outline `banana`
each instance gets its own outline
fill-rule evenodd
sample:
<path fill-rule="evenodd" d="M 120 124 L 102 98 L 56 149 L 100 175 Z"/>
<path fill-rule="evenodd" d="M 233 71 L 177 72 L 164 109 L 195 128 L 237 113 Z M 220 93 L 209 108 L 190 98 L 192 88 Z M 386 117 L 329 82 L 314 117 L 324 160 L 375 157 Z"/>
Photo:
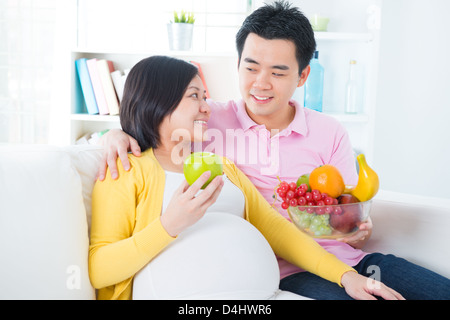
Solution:
<path fill-rule="evenodd" d="M 361 202 L 367 201 L 371 199 L 375 196 L 379 189 L 379 179 L 377 174 L 367 163 L 364 154 L 358 154 L 357 159 L 359 166 L 359 171 L 358 182 L 356 186 L 346 186 L 344 193 L 349 193 L 356 197 Z"/>

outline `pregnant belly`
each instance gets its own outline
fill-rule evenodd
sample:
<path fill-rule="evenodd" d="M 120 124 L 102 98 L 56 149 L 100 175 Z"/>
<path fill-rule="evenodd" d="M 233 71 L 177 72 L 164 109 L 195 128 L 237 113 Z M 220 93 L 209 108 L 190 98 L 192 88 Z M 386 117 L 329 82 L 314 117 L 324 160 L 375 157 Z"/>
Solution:
<path fill-rule="evenodd" d="M 279 269 L 275 255 L 266 240 L 256 228 L 244 219 L 230 214 L 210 212 L 206 214 L 201 220 L 178 236 L 178 238 L 141 270 L 134 278 L 133 293 L 133 299 L 267 299 L 277 291 L 279 283 Z"/>

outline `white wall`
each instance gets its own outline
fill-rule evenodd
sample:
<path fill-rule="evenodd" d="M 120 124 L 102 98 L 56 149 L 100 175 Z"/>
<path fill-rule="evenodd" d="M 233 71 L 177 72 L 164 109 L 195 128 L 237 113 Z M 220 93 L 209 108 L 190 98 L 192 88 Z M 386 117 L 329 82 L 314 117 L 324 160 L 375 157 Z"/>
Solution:
<path fill-rule="evenodd" d="M 115 51 L 168 52 L 169 47 L 166 24 L 173 19 L 173 11 L 195 12 L 195 20 L 192 44 L 193 51 L 200 52 L 234 52 L 234 43 L 235 35 L 247 14 L 247 2 L 240 0 L 172 0 L 160 1 L 138 0 L 78 0 L 78 10 L 79 14 L 78 27 L 78 46 L 83 48 L 98 49 L 102 51 Z"/>
<path fill-rule="evenodd" d="M 450 11 L 450 0 L 389 0 L 383 2 L 381 31 L 379 79 L 377 97 L 374 166 L 380 176 L 381 188 L 390 191 L 433 197 L 439 197 L 446 201 L 450 200 L 450 36 L 450 20 L 448 15 Z"/>

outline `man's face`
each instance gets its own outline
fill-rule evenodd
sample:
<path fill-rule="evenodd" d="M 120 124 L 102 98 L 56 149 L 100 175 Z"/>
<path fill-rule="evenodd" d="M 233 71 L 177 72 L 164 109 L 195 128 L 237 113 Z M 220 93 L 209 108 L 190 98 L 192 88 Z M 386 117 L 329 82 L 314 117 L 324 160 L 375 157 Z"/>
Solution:
<path fill-rule="evenodd" d="M 309 73 L 309 66 L 299 75 L 299 66 L 295 55 L 296 51 L 293 41 L 279 39 L 271 40 L 265 39 L 251 32 L 246 39 L 241 57 L 238 71 L 240 84 L 240 92 L 246 104 L 246 108 L 249 115 L 255 122 L 268 125 L 271 119 L 277 118 L 287 115 L 289 111 L 289 101 L 297 87 L 303 85 Z"/>

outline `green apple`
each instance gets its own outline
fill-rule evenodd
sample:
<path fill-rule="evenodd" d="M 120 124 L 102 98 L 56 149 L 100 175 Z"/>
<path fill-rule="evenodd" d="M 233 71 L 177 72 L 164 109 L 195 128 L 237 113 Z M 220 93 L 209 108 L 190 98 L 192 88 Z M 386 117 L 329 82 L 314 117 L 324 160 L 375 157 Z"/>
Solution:
<path fill-rule="evenodd" d="M 184 175 L 190 186 L 205 172 L 210 170 L 211 175 L 207 182 L 202 186 L 202 190 L 217 176 L 223 174 L 222 158 L 214 153 L 208 152 L 195 152 L 185 159 L 183 167 Z"/>
<path fill-rule="evenodd" d="M 309 174 L 304 174 L 298 178 L 297 183 L 296 181 L 297 186 L 299 186 L 304 183 L 308 186 L 308 190 L 306 191 L 310 192 L 311 190 L 311 188 L 309 184 Z"/>

